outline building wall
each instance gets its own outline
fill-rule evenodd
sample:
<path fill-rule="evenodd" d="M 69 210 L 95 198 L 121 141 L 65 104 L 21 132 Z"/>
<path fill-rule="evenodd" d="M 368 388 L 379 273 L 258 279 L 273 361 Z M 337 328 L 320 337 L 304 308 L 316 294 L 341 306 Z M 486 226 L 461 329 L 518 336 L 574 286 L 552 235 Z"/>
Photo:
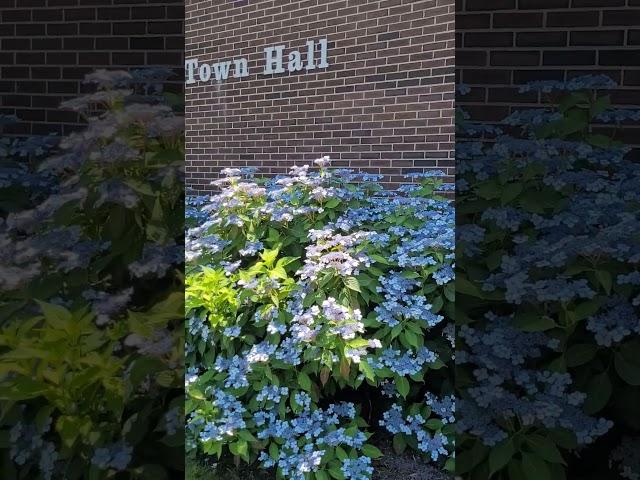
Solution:
<path fill-rule="evenodd" d="M 384 174 L 388 183 L 398 183 L 407 172 L 439 168 L 453 174 L 454 112 L 454 0 L 239 0 L 186 0 L 186 59 L 198 58 L 200 62 L 214 63 L 240 57 L 249 58 L 250 76 L 243 78 L 196 83 L 186 88 L 187 142 L 187 183 L 196 191 L 205 191 L 222 167 L 255 166 L 264 174 L 283 174 L 291 165 L 308 163 L 322 155 L 331 155 L 334 165 Z M 293 49 L 303 48 L 308 39 L 328 39 L 329 69 L 263 76 L 266 47 L 282 44 Z"/>
<path fill-rule="evenodd" d="M 21 120 L 19 124 L 5 128 L 5 134 L 45 135 L 51 133 L 66 134 L 82 125 L 76 113 L 58 110 L 60 102 L 84 92 L 81 82 L 85 74 L 100 68 L 124 69 L 155 65 L 182 66 L 184 53 L 184 2 L 180 0 L 0 0 L 0 113 L 17 115 Z M 173 89 L 181 92 L 183 83 L 182 72 L 177 71 Z"/>
<path fill-rule="evenodd" d="M 640 0 L 458 0 L 456 19 L 457 48 L 456 53 L 456 68 L 459 81 L 471 87 L 470 93 L 456 100 L 475 120 L 498 121 L 507 116 L 512 110 L 544 103 L 545 99 L 535 93 L 519 93 L 516 86 L 534 80 L 565 80 L 585 74 L 606 74 L 618 83 L 618 87 L 610 91 L 612 104 L 622 107 L 634 107 L 640 104 Z M 616 138 L 632 145 L 640 145 L 640 127 L 628 125 L 616 132 Z"/>

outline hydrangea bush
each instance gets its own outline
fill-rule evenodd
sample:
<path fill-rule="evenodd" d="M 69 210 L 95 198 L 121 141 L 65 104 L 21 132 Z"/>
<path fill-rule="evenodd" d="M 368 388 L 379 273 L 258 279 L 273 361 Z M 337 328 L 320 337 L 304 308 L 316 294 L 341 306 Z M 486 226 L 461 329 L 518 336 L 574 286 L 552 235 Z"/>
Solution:
<path fill-rule="evenodd" d="M 522 91 L 537 92 L 547 100 L 548 108 L 513 112 L 501 125 L 478 125 L 460 111 L 457 149 L 458 167 L 457 276 L 456 280 L 458 340 L 456 383 L 458 391 L 458 442 L 457 473 L 467 478 L 561 479 L 587 472 L 605 478 L 615 475 L 601 459 L 623 437 L 637 435 L 640 376 L 639 350 L 640 252 L 639 227 L 640 171 L 629 155 L 629 149 L 614 139 L 619 125 L 640 119 L 639 111 L 612 109 L 606 91 L 616 84 L 603 76 L 586 76 L 563 82 L 535 82 L 522 87 Z M 622 445 L 611 460 L 628 479 L 634 462 L 621 462 Z"/>
<path fill-rule="evenodd" d="M 444 189 L 440 172 L 413 175 L 411 183 L 392 193 L 378 185 L 379 177 L 330 168 L 327 156 L 315 162 L 319 168 L 293 167 L 288 175 L 269 180 L 255 177 L 251 169 L 227 169 L 215 183 L 220 191 L 209 198 L 191 198 L 187 209 L 189 228 L 186 234 L 187 255 L 186 328 L 187 449 L 202 455 L 226 456 L 274 470 L 278 479 L 307 480 L 367 480 L 373 474 L 373 460 L 382 454 L 375 445 L 380 438 L 391 438 L 398 453 L 409 447 L 452 470 L 454 404 L 449 363 L 453 356 L 453 287 L 454 213 L 451 203 L 437 192 Z"/>
<path fill-rule="evenodd" d="M 62 105 L 82 114 L 88 122 L 85 128 L 64 138 L 52 137 L 3 139 L 0 148 L 1 173 L 0 178 L 0 381 L 2 478 L 67 479 L 146 478 L 160 479 L 183 475 L 183 377 L 183 215 L 184 193 L 181 169 L 184 154 L 183 119 L 168 104 L 160 86 L 171 72 L 156 69 L 130 72 L 99 71 L 87 76 L 86 82 L 97 86 L 97 91 Z"/>

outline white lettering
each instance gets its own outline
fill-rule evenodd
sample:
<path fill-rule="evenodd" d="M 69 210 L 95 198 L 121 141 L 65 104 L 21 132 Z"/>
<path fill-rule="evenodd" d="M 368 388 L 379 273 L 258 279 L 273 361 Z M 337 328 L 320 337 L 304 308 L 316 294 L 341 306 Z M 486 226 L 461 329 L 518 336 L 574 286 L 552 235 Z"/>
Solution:
<path fill-rule="evenodd" d="M 290 49 L 287 54 L 287 59 L 284 58 L 286 45 L 278 45 L 264 48 L 265 58 L 264 75 L 281 74 L 287 72 L 292 73 L 299 72 L 303 70 L 310 71 L 317 69 L 325 69 L 329 67 L 328 40 L 326 39 L 308 40 L 306 44 L 306 58 L 303 57 L 305 53 L 303 49 L 296 50 Z M 199 81 L 204 82 L 215 80 L 219 82 L 229 79 L 232 72 L 235 79 L 248 77 L 250 73 L 248 57 L 232 59 L 228 61 L 213 63 L 200 63 L 198 58 L 194 58 L 185 60 L 185 70 L 186 84 L 193 84 Z M 288 59 L 287 66 L 283 64 Z"/>
<path fill-rule="evenodd" d="M 321 57 L 320 62 L 318 66 L 318 68 L 324 69 L 329 67 L 328 58 L 328 43 L 327 39 L 322 39 L 320 40 L 321 50 Z"/>
<path fill-rule="evenodd" d="M 235 66 L 234 75 L 235 78 L 241 78 L 249 76 L 248 61 L 245 57 L 240 59 L 235 59 L 234 62 Z"/>
<path fill-rule="evenodd" d="M 283 52 L 285 48 L 285 44 L 264 49 L 266 56 L 266 62 L 264 72 L 265 75 L 282 73 L 286 72 L 283 66 Z M 274 69 L 273 67 L 277 67 Z"/>
<path fill-rule="evenodd" d="M 204 63 L 200 66 L 199 70 L 199 74 L 200 78 L 201 81 L 206 82 L 210 80 L 211 76 L 211 66 L 208 64 Z"/>
<path fill-rule="evenodd" d="M 311 40 L 307 42 L 308 57 L 307 60 L 306 70 L 308 71 L 316 69 L 314 55 L 315 57 L 315 41 Z"/>
<path fill-rule="evenodd" d="M 196 67 L 197 69 L 198 63 L 198 59 L 189 59 L 185 61 L 185 67 L 187 75 L 187 79 L 186 83 L 191 84 L 196 83 L 196 81 L 194 77 L 194 71 Z"/>
<path fill-rule="evenodd" d="M 232 62 L 229 61 L 213 64 L 214 73 L 216 81 L 220 81 L 228 79 L 231 65 Z"/>
<path fill-rule="evenodd" d="M 302 57 L 299 51 L 295 50 L 288 54 L 289 61 L 288 64 L 288 72 L 297 72 L 303 69 Z"/>

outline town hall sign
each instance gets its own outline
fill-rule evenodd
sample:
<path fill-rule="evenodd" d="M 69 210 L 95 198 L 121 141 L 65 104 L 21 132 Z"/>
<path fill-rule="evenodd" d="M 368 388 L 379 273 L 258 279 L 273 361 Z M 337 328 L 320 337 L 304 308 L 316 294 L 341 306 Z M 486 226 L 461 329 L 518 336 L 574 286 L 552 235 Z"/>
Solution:
<path fill-rule="evenodd" d="M 285 57 L 285 45 L 272 46 L 264 49 L 265 58 L 263 70 L 259 73 L 265 75 L 271 75 L 282 74 L 286 72 L 292 73 L 302 71 L 311 72 L 318 69 L 325 69 L 329 67 L 328 58 L 328 39 L 321 39 L 317 41 L 313 40 L 307 41 L 304 53 L 299 50 L 290 50 Z M 241 58 L 209 64 L 200 62 L 197 58 L 192 58 L 185 61 L 186 85 L 211 81 L 222 82 L 231 77 L 241 79 L 250 75 L 248 58 Z"/>

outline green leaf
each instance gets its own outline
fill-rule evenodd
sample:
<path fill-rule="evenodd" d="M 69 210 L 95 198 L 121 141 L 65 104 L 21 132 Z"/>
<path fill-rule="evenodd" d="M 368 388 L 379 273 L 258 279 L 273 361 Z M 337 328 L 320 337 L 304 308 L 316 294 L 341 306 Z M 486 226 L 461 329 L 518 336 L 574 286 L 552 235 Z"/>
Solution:
<path fill-rule="evenodd" d="M 410 386 L 408 381 L 405 377 L 397 376 L 395 378 L 396 387 L 398 391 L 403 398 L 406 398 L 410 390 Z"/>
<path fill-rule="evenodd" d="M 139 478 L 143 479 L 152 480 L 165 480 L 169 478 L 168 474 L 164 466 L 157 464 L 144 464 L 134 470 L 136 474 L 140 476 Z"/>
<path fill-rule="evenodd" d="M 395 452 L 399 455 L 403 453 L 405 450 L 407 446 L 406 442 L 404 438 L 403 434 L 399 433 L 394 435 L 393 440 L 393 448 Z"/>
<path fill-rule="evenodd" d="M 229 445 L 231 453 L 235 456 L 239 456 L 244 458 L 248 458 L 248 443 L 242 439 L 238 441 Z"/>
<path fill-rule="evenodd" d="M 253 442 L 257 441 L 257 440 L 254 435 L 251 434 L 248 430 L 244 429 L 239 431 L 238 436 L 239 438 L 247 441 L 248 442 Z"/>
<path fill-rule="evenodd" d="M 521 330 L 527 332 L 539 332 L 548 330 L 556 327 L 555 321 L 550 317 L 533 312 L 524 312 L 516 314 L 514 321 L 514 325 Z"/>
<path fill-rule="evenodd" d="M 501 202 L 503 205 L 507 205 L 517 198 L 519 194 L 523 192 L 523 188 L 521 183 L 512 183 L 502 187 Z"/>
<path fill-rule="evenodd" d="M 595 272 L 596 277 L 605 290 L 607 294 L 611 294 L 612 282 L 613 284 L 612 276 L 610 272 L 605 270 L 599 270 Z"/>
<path fill-rule="evenodd" d="M 630 385 L 636 386 L 640 386 L 640 366 L 634 363 L 629 362 L 622 354 L 616 353 L 614 358 L 615 368 L 620 378 Z"/>
<path fill-rule="evenodd" d="M 476 442 L 471 450 L 466 450 L 456 454 L 456 475 L 462 475 L 471 471 L 479 464 L 483 461 L 487 454 L 489 449 L 480 442 Z"/>
<path fill-rule="evenodd" d="M 298 383 L 300 387 L 307 391 L 311 391 L 312 385 L 312 383 L 309 376 L 305 373 L 301 371 L 298 375 Z"/>
<path fill-rule="evenodd" d="M 11 384 L 10 388 L 3 387 L 0 391 L 0 400 L 19 401 L 35 398 L 47 393 L 49 389 L 45 383 L 37 381 L 27 377 L 17 377 Z"/>
<path fill-rule="evenodd" d="M 53 304 L 37 301 L 43 313 L 45 319 L 54 329 L 65 330 L 72 319 L 72 314 L 68 310 L 61 306 Z"/>
<path fill-rule="evenodd" d="M 574 367 L 583 365 L 593 359 L 598 351 L 598 347 L 594 344 L 576 344 L 568 348 L 565 354 L 566 363 L 568 367 Z"/>
<path fill-rule="evenodd" d="M 489 456 L 489 460 L 490 476 L 503 469 L 510 461 L 515 453 L 515 448 L 511 439 L 507 439 L 492 447 Z"/>
<path fill-rule="evenodd" d="M 379 458 L 383 456 L 382 452 L 376 447 L 372 445 L 368 444 L 365 444 L 362 449 L 362 453 L 368 457 L 375 459 Z"/>
<path fill-rule="evenodd" d="M 528 480 L 523 471 L 522 462 L 516 460 L 512 460 L 508 465 L 508 474 L 506 478 L 510 480 Z M 544 479 L 547 480 L 549 479 Z"/>
<path fill-rule="evenodd" d="M 348 458 L 348 456 L 344 449 L 338 446 L 335 449 L 336 457 L 340 460 L 342 461 Z"/>
<path fill-rule="evenodd" d="M 566 464 L 559 450 L 550 438 L 546 438 L 540 435 L 531 435 L 526 437 L 526 442 L 531 448 L 534 453 L 541 458 L 551 463 Z"/>
<path fill-rule="evenodd" d="M 366 360 L 364 360 L 360 362 L 359 367 L 360 371 L 364 374 L 366 378 L 372 381 L 375 381 L 375 373 L 373 369 L 371 367 Z"/>
<path fill-rule="evenodd" d="M 612 146 L 613 142 L 612 138 L 606 135 L 600 134 L 592 134 L 586 136 L 586 142 L 594 146 L 602 148 L 608 148 Z"/>
<path fill-rule="evenodd" d="M 480 289 L 475 283 L 473 283 L 461 275 L 457 275 L 455 282 L 456 294 L 463 294 L 483 299 L 490 297 L 489 292 L 485 292 Z"/>
<path fill-rule="evenodd" d="M 336 467 L 331 467 L 328 471 L 331 476 L 332 477 L 336 480 L 345 480 L 345 478 L 340 468 Z"/>
<path fill-rule="evenodd" d="M 527 479 L 530 480 L 539 480 L 548 479 L 550 476 L 550 471 L 546 462 L 537 456 L 527 453 L 522 453 L 523 470 Z"/>
<path fill-rule="evenodd" d="M 409 330 L 405 330 L 403 333 L 405 337 L 405 338 L 409 344 L 410 345 L 416 348 L 419 348 L 419 343 L 418 338 L 416 334 Z"/>
<path fill-rule="evenodd" d="M 554 429 L 550 429 L 548 433 L 555 443 L 564 449 L 570 450 L 577 448 L 577 443 L 576 438 L 574 433 L 566 429 L 562 428 L 558 428 Z"/>
<path fill-rule="evenodd" d="M 60 436 L 64 445 L 69 448 L 71 448 L 79 435 L 86 434 L 91 426 L 90 419 L 86 418 L 64 415 L 64 416 L 59 417 L 56 423 L 56 430 Z"/>
<path fill-rule="evenodd" d="M 592 104 L 590 110 L 590 116 L 595 117 L 604 112 L 611 104 L 611 99 L 609 95 L 604 95 L 597 98 Z"/>
<path fill-rule="evenodd" d="M 264 250 L 260 255 L 262 259 L 268 266 L 272 266 L 274 263 L 279 253 L 279 249 L 275 247 L 275 249 L 268 250 Z"/>
<path fill-rule="evenodd" d="M 315 473 L 316 480 L 329 480 L 329 476 L 328 475 L 325 471 L 321 470 L 320 470 L 316 472 Z"/>
<path fill-rule="evenodd" d="M 455 302 L 455 284 L 447 284 L 444 289 L 444 294 L 447 299 L 451 302 Z"/>
<path fill-rule="evenodd" d="M 361 292 L 361 289 L 360 284 L 357 279 L 358 278 L 352 277 L 346 277 L 345 279 L 344 277 L 344 282 L 345 286 L 351 290 L 359 292 Z"/>
<path fill-rule="evenodd" d="M 595 314 L 599 309 L 603 303 L 601 298 L 591 300 L 580 303 L 575 309 L 574 312 L 574 321 L 578 322 Z"/>
<path fill-rule="evenodd" d="M 587 397 L 583 406 L 586 413 L 592 415 L 599 411 L 607 405 L 612 393 L 612 384 L 608 372 L 603 372 L 603 373 L 593 376 L 588 383 L 586 391 Z"/>
<path fill-rule="evenodd" d="M 378 254 L 374 254 L 370 255 L 370 258 L 374 260 L 378 263 L 385 265 L 391 265 L 391 264 L 388 259 Z"/>
<path fill-rule="evenodd" d="M 279 449 L 276 443 L 274 442 L 273 441 L 270 445 L 269 449 L 269 453 L 270 457 L 274 460 L 278 460 L 279 458 Z"/>

